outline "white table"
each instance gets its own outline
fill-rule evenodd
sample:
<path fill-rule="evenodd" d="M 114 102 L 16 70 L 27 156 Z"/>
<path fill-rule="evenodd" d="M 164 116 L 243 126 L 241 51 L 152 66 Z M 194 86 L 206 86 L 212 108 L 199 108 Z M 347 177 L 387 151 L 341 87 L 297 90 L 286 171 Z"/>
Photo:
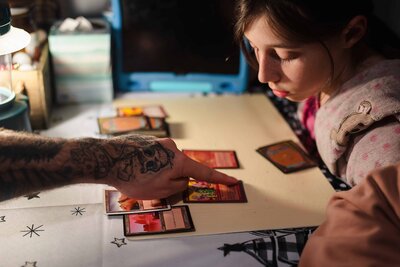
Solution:
<path fill-rule="evenodd" d="M 144 266 L 261 266 L 255 259 L 244 253 L 231 253 L 226 258 L 218 248 L 226 243 L 231 244 L 256 238 L 249 231 L 318 225 L 324 219 L 325 205 L 334 191 L 317 167 L 287 175 L 283 174 L 255 151 L 258 147 L 280 141 L 290 139 L 298 142 L 293 132 L 265 96 L 261 94 L 250 95 L 198 96 L 181 95 L 154 97 L 133 94 L 115 101 L 114 106 L 158 104 L 163 105 L 170 116 L 171 135 L 180 149 L 202 149 L 235 150 L 242 168 L 223 171 L 244 180 L 248 204 L 191 204 L 190 209 L 197 232 L 170 235 L 154 236 L 147 241 L 123 237 L 122 217 L 107 217 L 103 212 L 103 185 L 75 185 L 44 192 L 30 199 L 24 197 L 0 203 L 0 266 L 52 266 Z M 110 103 L 61 107 L 54 110 L 52 127 L 40 134 L 62 137 L 98 136 L 97 117 L 111 115 L 116 111 Z"/>

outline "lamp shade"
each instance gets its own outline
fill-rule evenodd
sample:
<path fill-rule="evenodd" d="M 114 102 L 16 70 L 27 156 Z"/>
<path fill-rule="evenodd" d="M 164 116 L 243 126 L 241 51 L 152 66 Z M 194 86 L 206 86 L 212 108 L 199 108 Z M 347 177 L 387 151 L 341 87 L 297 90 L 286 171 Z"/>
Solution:
<path fill-rule="evenodd" d="M 11 26 L 11 17 L 10 10 L 8 4 L 1 1 L 0 4 L 0 55 L 3 55 L 15 52 L 25 47 L 29 44 L 31 38 L 29 33 L 21 29 Z"/>

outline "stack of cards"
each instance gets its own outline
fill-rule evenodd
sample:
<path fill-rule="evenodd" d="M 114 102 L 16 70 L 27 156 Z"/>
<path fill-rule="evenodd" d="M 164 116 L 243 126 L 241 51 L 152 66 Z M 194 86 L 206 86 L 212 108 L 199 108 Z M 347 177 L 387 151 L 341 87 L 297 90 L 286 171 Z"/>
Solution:
<path fill-rule="evenodd" d="M 134 133 L 137 134 L 150 135 L 158 137 L 166 137 L 170 136 L 169 126 L 166 120 L 167 114 L 161 106 L 148 106 L 143 107 L 131 107 L 117 108 L 117 116 L 111 117 L 102 117 L 98 118 L 99 134 L 110 135 L 117 135 Z"/>
<path fill-rule="evenodd" d="M 183 205 L 177 206 L 171 206 L 166 199 L 140 200 L 129 198 L 122 194 L 116 190 L 105 190 L 105 208 L 106 214 L 110 216 L 117 215 L 123 215 L 123 220 L 124 232 L 126 236 L 131 236 L 179 232 L 194 231 L 195 229 L 188 206 Z"/>

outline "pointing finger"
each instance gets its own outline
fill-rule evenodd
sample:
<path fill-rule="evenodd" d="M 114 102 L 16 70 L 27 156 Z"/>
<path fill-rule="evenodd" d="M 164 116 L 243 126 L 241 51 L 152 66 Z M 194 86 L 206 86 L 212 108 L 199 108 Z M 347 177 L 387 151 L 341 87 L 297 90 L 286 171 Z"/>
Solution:
<path fill-rule="evenodd" d="M 237 179 L 233 177 L 215 170 L 189 158 L 187 158 L 184 164 L 183 171 L 183 176 L 188 176 L 200 181 L 204 181 L 212 183 L 223 184 L 229 185 L 237 183 L 238 181 Z"/>

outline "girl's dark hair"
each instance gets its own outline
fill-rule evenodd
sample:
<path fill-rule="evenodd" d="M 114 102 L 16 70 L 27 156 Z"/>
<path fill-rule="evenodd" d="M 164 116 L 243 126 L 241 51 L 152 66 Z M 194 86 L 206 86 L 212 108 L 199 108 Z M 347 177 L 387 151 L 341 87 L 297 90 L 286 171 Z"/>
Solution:
<path fill-rule="evenodd" d="M 385 53 L 385 46 L 392 46 L 395 50 L 399 48 L 400 41 L 398 37 L 392 32 L 378 18 L 373 15 L 373 5 L 371 0 L 334 0 L 330 1 L 316 0 L 238 0 L 236 4 L 236 14 L 235 37 L 239 42 L 246 56 L 251 63 L 252 59 L 244 41 L 244 33 L 248 26 L 257 18 L 264 14 L 274 33 L 287 41 L 303 43 L 314 42 L 321 42 L 338 33 L 343 29 L 352 18 L 358 15 L 364 15 L 368 21 L 368 30 L 367 34 L 363 40 L 372 48 L 389 58 L 398 56 Z"/>

